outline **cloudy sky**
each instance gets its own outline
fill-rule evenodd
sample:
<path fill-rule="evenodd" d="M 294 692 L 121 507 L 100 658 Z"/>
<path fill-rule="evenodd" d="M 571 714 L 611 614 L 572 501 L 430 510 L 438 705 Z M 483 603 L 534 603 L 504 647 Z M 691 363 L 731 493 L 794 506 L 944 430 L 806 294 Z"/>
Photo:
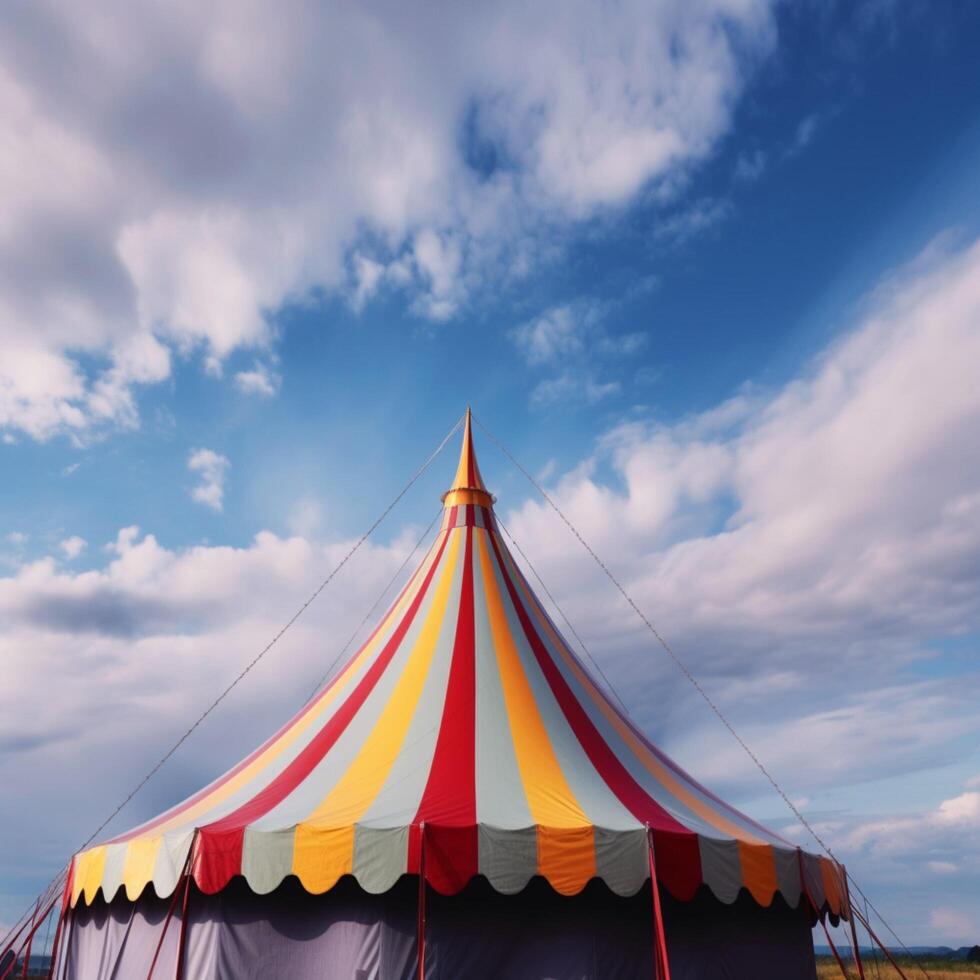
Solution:
<path fill-rule="evenodd" d="M 213 697 L 287 620 L 472 402 L 477 416 L 543 481 L 909 943 L 980 942 L 980 73 L 980 16 L 968 2 L 778 3 L 762 0 L 403 4 L 93 2 L 74 6 L 11 0 L 0 11 L 0 773 L 0 921 L 10 920 Z M 689 769 L 755 815 L 794 835 L 786 810 L 528 483 L 478 430 L 481 464 L 502 516 L 644 728 Z M 416 542 L 453 470 L 453 443 L 280 645 L 129 806 L 116 827 L 147 817 L 238 760 L 302 702 Z"/>

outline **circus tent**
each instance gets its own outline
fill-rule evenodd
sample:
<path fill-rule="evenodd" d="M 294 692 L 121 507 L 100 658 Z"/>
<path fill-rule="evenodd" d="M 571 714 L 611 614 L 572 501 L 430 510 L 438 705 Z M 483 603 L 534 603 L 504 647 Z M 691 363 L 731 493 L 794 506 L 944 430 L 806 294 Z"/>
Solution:
<path fill-rule="evenodd" d="M 724 802 L 665 756 L 606 694 L 551 620 L 504 542 L 475 455 L 468 412 L 459 466 L 445 496 L 442 526 L 427 555 L 365 643 L 315 697 L 266 742 L 214 782 L 151 821 L 74 856 L 66 890 L 66 930 L 57 977 L 147 976 L 168 977 L 270 976 L 311 977 L 453 977 L 466 976 L 532 978 L 672 975 L 675 979 L 726 976 L 813 978 L 811 925 L 817 915 L 845 916 L 847 899 L 838 865 L 801 850 Z"/>

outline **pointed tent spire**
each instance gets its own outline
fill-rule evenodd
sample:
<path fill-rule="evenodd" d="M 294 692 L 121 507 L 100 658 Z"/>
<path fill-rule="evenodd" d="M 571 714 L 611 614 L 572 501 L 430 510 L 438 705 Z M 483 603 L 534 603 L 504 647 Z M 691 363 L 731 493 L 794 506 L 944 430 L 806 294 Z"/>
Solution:
<path fill-rule="evenodd" d="M 452 485 L 442 498 L 444 505 L 448 507 L 470 504 L 492 508 L 493 498 L 486 488 L 480 473 L 473 444 L 472 431 L 472 411 L 467 407 L 465 418 L 462 444 L 458 467 Z"/>

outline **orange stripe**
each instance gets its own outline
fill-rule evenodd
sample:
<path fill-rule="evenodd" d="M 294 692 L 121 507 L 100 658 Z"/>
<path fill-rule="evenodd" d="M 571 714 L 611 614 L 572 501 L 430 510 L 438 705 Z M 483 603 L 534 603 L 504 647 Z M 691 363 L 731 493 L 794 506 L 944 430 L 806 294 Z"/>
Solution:
<path fill-rule="evenodd" d="M 587 839 L 592 842 L 592 825 L 576 799 L 562 772 L 511 633 L 488 550 L 485 531 L 481 529 L 477 534 L 483 583 L 494 646 L 518 768 L 532 817 L 538 827 L 539 873 L 567 893 L 578 891 L 595 873 L 595 855 L 594 842 L 586 848 L 582 842 Z M 564 831 L 574 830 L 579 832 L 570 834 Z"/>
<path fill-rule="evenodd" d="M 580 892 L 595 873 L 595 852 L 594 827 L 590 826 L 570 828 L 539 827 L 537 833 L 539 870 L 555 890 L 564 895 L 574 895 Z"/>
<path fill-rule="evenodd" d="M 758 904 L 764 907 L 769 906 L 778 887 L 778 881 L 772 845 L 755 845 L 739 840 L 738 845 L 743 883 Z"/>

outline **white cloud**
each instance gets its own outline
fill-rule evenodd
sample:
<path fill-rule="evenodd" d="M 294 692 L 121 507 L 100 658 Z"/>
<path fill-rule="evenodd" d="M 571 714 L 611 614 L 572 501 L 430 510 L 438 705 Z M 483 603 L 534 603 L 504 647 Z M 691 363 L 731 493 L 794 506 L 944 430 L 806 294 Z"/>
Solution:
<path fill-rule="evenodd" d="M 681 247 L 695 237 L 718 225 L 729 217 L 733 209 L 730 201 L 722 199 L 704 198 L 679 211 L 668 216 L 657 224 L 654 230 L 655 237 L 674 247 Z"/>
<path fill-rule="evenodd" d="M 268 366 L 257 361 L 251 370 L 237 372 L 234 379 L 237 388 L 244 394 L 252 394 L 264 397 L 271 397 L 276 394 L 281 383 L 281 379 L 278 374 L 270 370 Z"/>
<path fill-rule="evenodd" d="M 59 547 L 67 560 L 71 561 L 78 557 L 85 548 L 87 544 L 86 540 L 76 535 L 65 539 L 59 543 Z"/>
<path fill-rule="evenodd" d="M 592 300 L 579 299 L 572 302 L 552 307 L 510 331 L 510 337 L 528 365 L 556 370 L 558 374 L 539 382 L 531 392 L 531 404 L 545 406 L 572 399 L 594 404 L 620 390 L 620 382 L 598 380 L 595 368 L 600 362 L 625 357 L 637 352 L 646 343 L 646 335 L 640 332 L 612 333 L 604 324 L 613 306 Z"/>
<path fill-rule="evenodd" d="M 188 460 L 188 467 L 191 471 L 200 475 L 201 482 L 191 491 L 194 500 L 220 512 L 223 508 L 225 482 L 230 463 L 226 457 L 209 449 L 201 448 L 192 450 Z"/>
<path fill-rule="evenodd" d="M 804 118 L 798 125 L 795 134 L 795 148 L 801 149 L 807 146 L 812 140 L 818 128 L 818 117 L 812 114 Z"/>
<path fill-rule="evenodd" d="M 621 388 L 618 382 L 599 382 L 589 375 L 566 372 L 554 378 L 545 380 L 536 385 L 531 394 L 531 405 L 546 406 L 571 400 L 580 400 L 589 405 L 593 405 L 618 392 Z"/>
<path fill-rule="evenodd" d="M 740 154 L 736 161 L 734 175 L 737 180 L 748 182 L 756 181 L 764 173 L 768 161 L 767 154 L 763 151 L 758 149 L 753 152 Z"/>
<path fill-rule="evenodd" d="M 266 351 L 276 342 L 269 316 L 285 303 L 339 290 L 359 309 L 383 284 L 404 290 L 418 315 L 445 320 L 473 295 L 556 255 L 570 223 L 622 205 L 647 188 L 666 200 L 726 132 L 744 79 L 776 43 L 770 0 L 649 5 L 633 0 L 609 10 L 586 2 L 506 3 L 482 10 L 454 7 L 413 15 L 375 3 L 347 6 L 296 0 L 272 7 L 222 3 L 218 14 L 182 0 L 163 17 L 153 5 L 97 3 L 70 14 L 51 2 L 3 8 L 0 35 L 0 109 L 5 207 L 0 223 L 0 428 L 44 439 L 67 432 L 80 442 L 112 426 L 136 426 L 138 388 L 168 378 L 174 357 L 200 356 L 215 375 L 234 350 Z M 470 143 L 491 147 L 501 165 L 487 173 L 473 164 Z M 260 378 L 236 381 L 264 394 Z"/>

